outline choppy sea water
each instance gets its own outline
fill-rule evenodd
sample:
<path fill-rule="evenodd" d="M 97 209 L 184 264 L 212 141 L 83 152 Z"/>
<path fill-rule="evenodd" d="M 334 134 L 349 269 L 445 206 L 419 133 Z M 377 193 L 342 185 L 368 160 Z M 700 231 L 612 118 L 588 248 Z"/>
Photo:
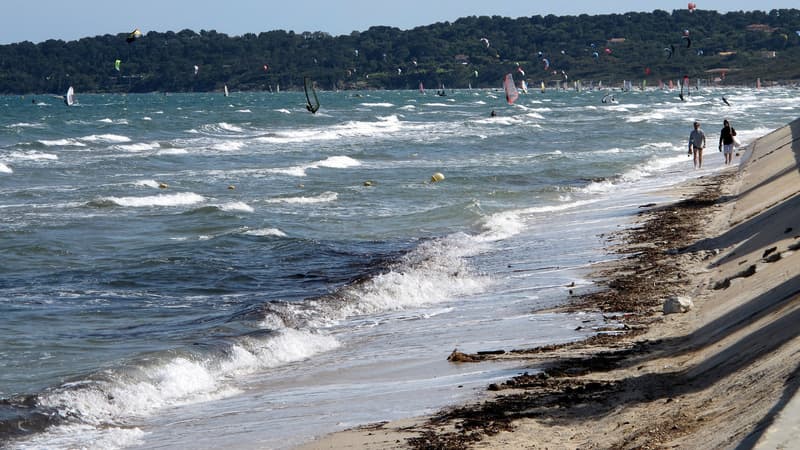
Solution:
<path fill-rule="evenodd" d="M 326 432 L 360 424 L 427 413 L 474 396 L 489 383 L 531 368 L 499 363 L 453 365 L 444 359 L 455 348 L 468 352 L 526 347 L 582 339 L 606 322 L 595 314 L 536 313 L 568 301 L 569 289 L 592 289 L 587 274 L 595 263 L 611 258 L 604 250 L 609 235 L 631 223 L 641 204 L 673 200 L 662 188 L 723 168 L 716 146 L 723 118 L 729 118 L 744 144 L 798 117 L 797 89 L 716 89 L 697 90 L 682 103 L 675 90 L 617 93 L 618 104 L 601 104 L 602 92 L 552 91 L 522 95 L 514 106 L 506 105 L 501 91 L 453 90 L 444 97 L 408 92 L 321 92 L 322 109 L 314 116 L 305 111 L 302 93 L 82 95 L 71 109 L 52 97 L 0 97 L 0 399 L 0 442 L 10 448 L 289 448 Z M 692 121 L 700 119 L 710 142 L 703 170 L 693 170 L 686 143 Z M 446 180 L 430 183 L 436 171 Z"/>

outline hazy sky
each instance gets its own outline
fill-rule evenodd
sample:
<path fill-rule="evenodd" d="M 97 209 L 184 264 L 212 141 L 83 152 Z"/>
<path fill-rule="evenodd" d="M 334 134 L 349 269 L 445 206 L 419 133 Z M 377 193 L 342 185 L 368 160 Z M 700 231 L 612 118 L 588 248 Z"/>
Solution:
<path fill-rule="evenodd" d="M 49 39 L 73 40 L 97 35 L 127 32 L 137 27 L 144 31 L 215 30 L 232 36 L 271 30 L 322 31 L 335 35 L 348 34 L 353 31 L 364 31 L 375 24 L 407 29 L 466 16 L 496 15 L 510 17 L 554 14 L 563 15 L 622 13 L 630 11 L 674 10 L 687 8 L 687 2 L 671 1 L 645 2 L 638 0 L 554 0 L 545 2 L 492 0 L 288 0 L 231 0 L 214 2 L 205 0 L 2 0 L 3 12 L 0 16 L 0 44 L 24 41 L 40 42 Z M 798 0 L 697 0 L 698 9 L 713 9 L 721 12 L 745 10 L 764 10 L 800 7 Z"/>

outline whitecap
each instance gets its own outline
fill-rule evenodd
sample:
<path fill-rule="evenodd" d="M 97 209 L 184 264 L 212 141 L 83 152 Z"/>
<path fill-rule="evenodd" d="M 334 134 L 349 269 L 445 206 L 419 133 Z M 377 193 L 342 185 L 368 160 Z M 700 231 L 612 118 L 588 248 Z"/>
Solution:
<path fill-rule="evenodd" d="M 105 118 L 103 119 L 99 119 L 98 122 L 111 124 L 120 125 L 126 125 L 129 123 L 127 119 L 117 119 Z"/>
<path fill-rule="evenodd" d="M 44 124 L 40 123 L 36 123 L 18 122 L 20 123 L 16 123 L 8 125 L 7 124 L 7 128 L 44 128 L 45 126 Z"/>
<path fill-rule="evenodd" d="M 129 142 L 132 140 L 126 136 L 111 134 L 104 134 L 100 135 L 93 135 L 85 136 L 78 139 L 89 142 L 97 142 L 120 143 Z"/>
<path fill-rule="evenodd" d="M 240 149 L 245 146 L 245 143 L 241 141 L 225 141 L 227 142 L 222 142 L 215 144 L 212 148 L 219 151 L 235 151 Z"/>
<path fill-rule="evenodd" d="M 162 195 L 141 197 L 102 197 L 99 202 L 110 202 L 116 205 L 124 207 L 130 207 L 177 206 L 190 205 L 202 202 L 206 199 L 201 195 L 189 192 L 189 193 L 166 194 Z"/>
<path fill-rule="evenodd" d="M 322 167 L 342 169 L 361 165 L 361 162 L 347 156 L 333 156 L 323 160 L 300 166 L 277 169 L 269 169 L 268 172 L 285 174 L 292 176 L 302 177 L 307 175 L 306 170 Z"/>
<path fill-rule="evenodd" d="M 156 189 L 160 187 L 160 183 L 155 180 L 149 179 L 145 180 L 139 180 L 134 183 L 135 186 L 140 187 L 145 187 L 156 188 Z"/>
<path fill-rule="evenodd" d="M 85 147 L 87 145 L 74 139 L 56 139 L 54 140 L 39 140 L 38 142 L 46 146 L 70 146 L 81 147 Z"/>
<path fill-rule="evenodd" d="M 188 150 L 181 148 L 170 148 L 168 149 L 163 149 L 158 151 L 157 154 L 160 155 L 179 155 L 188 154 Z"/>
<path fill-rule="evenodd" d="M 3 163 L 0 163 L 0 173 L 5 173 L 9 174 L 13 173 L 13 171 L 10 166 L 7 165 Z"/>
<path fill-rule="evenodd" d="M 312 204 L 332 202 L 338 199 L 338 194 L 334 192 L 325 192 L 317 196 L 311 197 L 300 196 L 298 197 L 293 197 L 273 198 L 264 200 L 267 203 L 274 203 L 297 204 Z"/>
<path fill-rule="evenodd" d="M 232 203 L 227 203 L 219 206 L 219 209 L 223 211 L 234 212 L 246 212 L 251 213 L 255 210 L 249 205 L 243 202 L 230 202 Z"/>
<path fill-rule="evenodd" d="M 247 235 L 265 237 L 270 236 L 281 237 L 285 237 L 288 235 L 279 229 L 275 228 L 265 228 L 263 229 L 249 230 L 243 233 Z"/>
<path fill-rule="evenodd" d="M 42 153 L 34 151 L 30 151 L 28 152 L 13 152 L 9 154 L 9 157 L 14 160 L 30 160 L 34 161 L 45 160 L 59 160 L 58 155 L 47 153 Z"/>
<path fill-rule="evenodd" d="M 157 142 L 151 142 L 149 143 L 137 143 L 133 144 L 123 145 L 116 146 L 116 148 L 124 151 L 131 152 L 142 152 L 156 149 L 160 148 L 160 144 Z"/>

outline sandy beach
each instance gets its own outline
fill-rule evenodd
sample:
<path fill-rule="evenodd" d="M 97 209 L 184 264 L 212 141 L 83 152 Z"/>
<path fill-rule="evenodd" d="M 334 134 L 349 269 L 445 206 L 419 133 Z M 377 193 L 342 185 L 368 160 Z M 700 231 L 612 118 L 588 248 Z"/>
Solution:
<path fill-rule="evenodd" d="M 514 359 L 531 371 L 492 386 L 476 402 L 444 410 L 432 416 L 366 426 L 321 437 L 301 449 L 468 448 L 570 449 L 668 449 L 797 448 L 800 436 L 800 401 L 794 399 L 800 386 L 800 235 L 800 119 L 751 143 L 743 150 L 740 165 L 676 188 L 684 199 L 673 204 L 642 205 L 638 225 L 616 236 L 608 236 L 609 252 L 619 252 L 620 260 L 600 268 L 596 276 L 604 290 L 576 294 L 564 309 L 602 311 L 621 323 L 622 329 L 572 344 L 528 349 L 487 349 L 477 354 L 451 354 L 452 365 L 499 359 Z M 692 303 L 687 312 L 664 314 L 664 302 L 669 299 Z"/>

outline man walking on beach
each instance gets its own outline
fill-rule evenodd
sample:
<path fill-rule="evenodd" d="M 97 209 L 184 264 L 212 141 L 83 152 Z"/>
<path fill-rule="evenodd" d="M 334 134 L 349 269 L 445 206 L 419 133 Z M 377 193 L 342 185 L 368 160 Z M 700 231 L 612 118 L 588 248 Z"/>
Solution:
<path fill-rule="evenodd" d="M 700 126 L 700 122 L 696 121 L 693 123 L 694 128 L 689 137 L 689 149 L 688 156 L 694 155 L 694 168 L 697 169 L 702 167 L 702 154 L 703 150 L 706 146 L 706 137 Z"/>
<path fill-rule="evenodd" d="M 729 122 L 726 118 L 723 122 L 723 127 L 720 133 L 719 148 L 724 154 L 725 164 L 727 165 L 731 164 L 734 144 L 734 136 L 736 136 L 736 132 L 734 128 L 730 126 Z"/>

